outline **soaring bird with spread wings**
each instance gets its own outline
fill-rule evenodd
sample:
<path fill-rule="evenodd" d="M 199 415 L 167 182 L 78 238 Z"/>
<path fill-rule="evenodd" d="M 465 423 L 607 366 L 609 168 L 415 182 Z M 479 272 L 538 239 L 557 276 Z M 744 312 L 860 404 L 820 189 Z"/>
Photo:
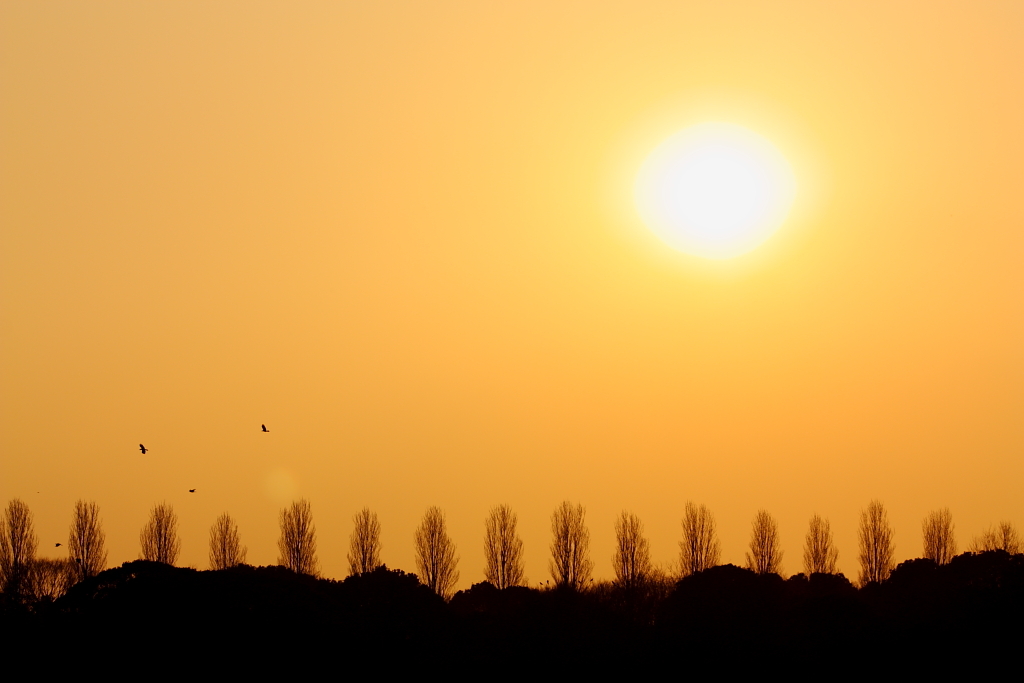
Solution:
<path fill-rule="evenodd" d="M 262 432 L 269 432 L 269 431 L 264 423 L 260 426 L 262 427 Z"/>
<path fill-rule="evenodd" d="M 140 442 L 139 447 L 142 454 L 146 454 L 148 449 L 142 444 Z"/>

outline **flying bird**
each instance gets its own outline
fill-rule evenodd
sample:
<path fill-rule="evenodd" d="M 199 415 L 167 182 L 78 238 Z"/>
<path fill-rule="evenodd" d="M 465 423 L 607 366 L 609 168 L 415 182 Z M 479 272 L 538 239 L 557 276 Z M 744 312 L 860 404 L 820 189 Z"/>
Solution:
<path fill-rule="evenodd" d="M 59 543 L 55 543 L 55 547 L 59 547 L 63 544 Z"/>
<path fill-rule="evenodd" d="M 189 489 L 190 494 L 191 493 L 193 493 L 197 490 L 193 488 L 194 489 Z"/>
<path fill-rule="evenodd" d="M 148 449 L 142 444 L 139 444 L 139 447 L 142 454 L 146 454 Z"/>
<path fill-rule="evenodd" d="M 263 424 L 261 425 L 263 433 L 264 432 L 269 432 L 269 431 L 265 425 L 266 424 Z"/>

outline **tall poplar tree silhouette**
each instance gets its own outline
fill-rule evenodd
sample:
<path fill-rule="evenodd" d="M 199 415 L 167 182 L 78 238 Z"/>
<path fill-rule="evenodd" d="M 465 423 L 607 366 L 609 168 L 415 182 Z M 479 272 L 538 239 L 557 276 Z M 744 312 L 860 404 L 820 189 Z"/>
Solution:
<path fill-rule="evenodd" d="M 216 570 L 226 569 L 244 563 L 247 555 L 247 548 L 241 544 L 237 522 L 226 512 L 221 514 L 211 527 L 210 534 L 209 560 L 211 569 Z"/>
<path fill-rule="evenodd" d="M 180 542 L 177 532 L 177 517 L 171 506 L 165 503 L 159 503 L 152 508 L 149 521 L 140 533 L 141 557 L 145 560 L 160 562 L 174 566 L 180 551 Z"/>
<path fill-rule="evenodd" d="M 578 504 L 574 505 L 565 500 L 553 513 L 551 523 L 552 531 L 551 558 L 549 562 L 549 569 L 557 587 L 579 590 L 586 586 L 593 568 L 589 550 L 590 533 L 585 524 L 585 508 Z"/>
<path fill-rule="evenodd" d="M 380 557 L 380 525 L 377 515 L 365 507 L 353 517 L 354 528 L 350 538 L 350 547 L 347 557 L 350 575 L 356 575 L 372 571 L 381 564 Z"/>
<path fill-rule="evenodd" d="M 642 521 L 635 515 L 624 510 L 615 523 L 616 546 L 612 558 L 612 564 L 616 577 L 615 582 L 623 588 L 634 589 L 647 583 L 651 576 L 652 568 L 649 552 L 649 542 L 645 536 Z"/>
<path fill-rule="evenodd" d="M 748 568 L 759 574 L 780 574 L 782 570 L 782 552 L 777 523 L 771 515 L 765 510 L 759 510 L 753 521 L 747 561 Z"/>
<path fill-rule="evenodd" d="M 32 514 L 25 503 L 16 498 L 10 501 L 0 524 L 0 589 L 8 595 L 20 596 L 27 590 L 30 570 L 35 558 L 37 539 L 34 529 Z"/>
<path fill-rule="evenodd" d="M 282 509 L 280 513 L 280 537 L 278 543 L 280 554 L 279 563 L 297 573 L 317 576 L 319 571 L 316 549 L 316 529 L 313 523 L 310 504 L 306 499 L 296 501 L 288 508 Z"/>
<path fill-rule="evenodd" d="M 96 575 L 106 568 L 107 556 L 105 545 L 105 536 L 100 521 L 98 504 L 80 500 L 76 502 L 69 534 L 69 558 L 72 564 L 72 575 L 76 582 Z"/>
<path fill-rule="evenodd" d="M 836 572 L 838 553 L 835 547 L 829 521 L 822 518 L 818 515 L 814 515 L 809 522 L 809 527 L 806 536 L 803 556 L 805 573 L 808 577 L 813 573 L 832 574 Z"/>
<path fill-rule="evenodd" d="M 680 564 L 683 577 L 717 566 L 720 556 L 720 544 L 717 535 L 714 517 L 705 504 L 698 505 L 687 501 L 682 523 L 683 539 L 680 543 Z"/>
<path fill-rule="evenodd" d="M 444 511 L 435 506 L 427 510 L 419 527 L 414 535 L 417 566 L 422 582 L 447 601 L 452 597 L 459 576 L 457 566 L 459 558 L 455 553 L 457 547 L 447 533 Z"/>
<path fill-rule="evenodd" d="M 956 544 L 952 516 L 948 508 L 931 512 L 922 522 L 923 548 L 924 557 L 932 560 L 941 565 L 948 564 L 956 553 Z"/>
<path fill-rule="evenodd" d="M 517 516 L 508 505 L 500 505 L 491 509 L 485 524 L 485 579 L 499 589 L 522 585 L 524 578 L 524 572 L 522 552 L 523 544 L 517 532 Z"/>
<path fill-rule="evenodd" d="M 861 569 L 860 582 L 862 586 L 874 582 L 884 581 L 892 571 L 894 550 L 893 543 L 893 530 L 889 523 L 887 513 L 882 503 L 877 500 L 872 500 L 866 509 L 862 511 L 859 529 L 860 561 Z"/>

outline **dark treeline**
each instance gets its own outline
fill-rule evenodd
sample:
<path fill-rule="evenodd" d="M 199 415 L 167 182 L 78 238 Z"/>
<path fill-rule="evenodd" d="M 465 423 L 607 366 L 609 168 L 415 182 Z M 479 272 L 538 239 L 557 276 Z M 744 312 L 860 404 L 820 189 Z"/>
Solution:
<path fill-rule="evenodd" d="M 385 666 L 475 667 L 498 664 L 502 671 L 541 666 L 641 668 L 661 662 L 691 662 L 699 668 L 762 667 L 765 658 L 794 658 L 808 663 L 852 656 L 851 664 L 919 657 L 924 667 L 956 652 L 1015 653 L 1024 628 L 1024 555 L 992 551 L 958 555 L 942 566 L 930 559 L 909 560 L 896 567 L 885 580 L 857 588 L 841 574 L 799 574 L 788 579 L 731 565 L 714 566 L 677 581 L 648 581 L 626 586 L 613 582 L 549 589 L 514 586 L 500 589 L 485 581 L 446 600 L 414 575 L 382 567 L 337 581 L 299 573 L 281 566 L 256 567 L 244 565 L 204 572 L 141 559 L 79 581 L 58 599 L 23 600 L 5 594 L 0 600 L 0 639 L 12 652 L 40 654 L 50 661 L 107 653 L 126 662 L 148 662 L 156 658 L 214 658 L 223 665 L 254 667 L 301 665 L 361 658 Z"/>
<path fill-rule="evenodd" d="M 96 502 L 77 501 L 68 534 L 66 558 L 36 558 L 37 540 L 30 510 L 20 499 L 13 499 L 0 518 L 0 591 L 36 599 L 48 596 L 55 599 L 76 582 L 95 575 L 107 567 L 105 538 Z M 670 569 L 654 567 L 641 519 L 625 510 L 613 524 L 616 542 L 612 560 L 616 583 L 625 587 L 673 576 L 678 579 L 718 565 L 722 551 L 713 515 L 707 506 L 686 502 L 677 564 Z M 589 551 L 590 535 L 583 506 L 565 501 L 552 513 L 549 570 L 556 586 L 578 589 L 588 586 L 594 565 Z M 460 575 L 457 548 L 448 533 L 445 511 L 435 506 L 428 508 L 414 534 L 416 569 L 421 581 L 446 600 L 452 597 Z M 523 542 L 517 531 L 518 516 L 507 504 L 493 507 L 484 522 L 485 580 L 500 589 L 524 585 Z M 860 513 L 858 586 L 885 581 L 894 566 L 893 530 L 883 504 L 875 499 Z M 301 499 L 280 511 L 279 564 L 300 574 L 320 576 L 316 530 L 309 501 Z M 170 504 L 156 503 L 140 533 L 140 559 L 176 565 L 180 550 L 177 516 Z M 764 508 L 753 519 L 745 566 L 759 574 L 782 574 L 782 550 L 778 523 Z M 354 516 L 347 559 L 350 575 L 365 573 L 381 564 L 380 524 L 376 513 L 366 507 Z M 816 514 L 809 520 L 803 552 L 804 574 L 836 574 L 838 556 L 829 521 Z M 222 569 L 245 563 L 248 550 L 242 543 L 238 525 L 227 511 L 218 517 L 209 531 L 209 568 Z M 958 552 L 951 513 L 945 508 L 929 513 L 922 522 L 923 557 L 943 566 Z M 1005 520 L 973 539 L 968 549 L 976 553 L 993 550 L 1021 553 L 1024 546 L 1013 524 Z"/>
<path fill-rule="evenodd" d="M 565 501 L 551 514 L 550 581 L 526 587 L 516 513 L 504 505 L 493 508 L 484 523 L 485 581 L 456 593 L 458 556 L 441 508 L 429 508 L 414 535 L 417 574 L 388 569 L 380 563 L 380 525 L 375 513 L 365 508 L 354 516 L 348 557 L 350 576 L 342 581 L 320 577 L 311 507 L 303 499 L 280 511 L 279 565 L 259 568 L 244 564 L 247 552 L 232 516 L 223 513 L 210 528 L 210 571 L 174 567 L 180 547 L 176 515 L 168 505 L 156 504 L 140 534 L 141 559 L 109 570 L 97 505 L 79 501 L 69 531 L 67 560 L 35 558 L 37 542 L 28 506 L 14 499 L 0 521 L 0 640 L 7 652 L 72 664 L 105 656 L 138 672 L 185 658 L 203 667 L 214 661 L 229 669 L 274 667 L 288 671 L 355 658 L 396 665 L 464 666 L 532 670 L 542 666 L 638 669 L 649 665 L 686 663 L 688 671 L 713 671 L 718 667 L 762 669 L 772 658 L 812 665 L 849 659 L 862 664 L 909 658 L 925 669 L 943 665 L 953 652 L 985 653 L 984 657 L 1015 651 L 1024 632 L 1024 560 L 1016 530 L 1005 522 L 973 540 L 970 552 L 956 556 L 952 517 L 945 508 L 929 514 L 922 522 L 923 557 L 893 567 L 892 531 L 883 505 L 874 500 L 860 513 L 860 574 L 855 584 L 836 571 L 836 552 L 828 520 L 812 516 L 805 538 L 803 574 L 782 578 L 778 524 L 766 510 L 753 518 L 746 568 L 719 564 L 720 546 L 711 510 L 695 503 L 685 504 L 678 571 L 673 575 L 652 565 L 641 520 L 625 511 L 615 523 L 614 581 L 594 581 L 584 507 Z"/>

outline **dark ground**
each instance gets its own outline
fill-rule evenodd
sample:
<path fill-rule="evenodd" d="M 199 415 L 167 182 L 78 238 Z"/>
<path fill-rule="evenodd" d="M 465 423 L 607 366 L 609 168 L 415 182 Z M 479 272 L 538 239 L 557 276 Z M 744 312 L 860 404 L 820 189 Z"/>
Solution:
<path fill-rule="evenodd" d="M 635 674 L 672 672 L 672 677 L 779 668 L 808 674 L 876 669 L 943 670 L 950 662 L 977 656 L 979 664 L 1003 657 L 1016 669 L 1024 631 L 1024 556 L 998 551 L 961 555 L 943 567 L 925 559 L 901 563 L 886 582 L 858 589 L 841 575 L 798 575 L 786 580 L 729 565 L 716 567 L 678 582 L 627 591 L 605 583 L 585 592 L 512 588 L 501 591 L 483 582 L 445 602 L 411 575 L 384 567 L 340 582 L 298 575 L 282 567 L 241 566 L 221 571 L 200 571 L 141 561 L 127 563 L 76 585 L 57 601 L 24 602 L 0 595 L 0 649 L 8 658 L 35 660 L 42 666 L 93 669 L 160 677 L 207 673 L 324 673 L 344 677 L 393 672 L 477 672 L 490 677 L 544 672 L 559 675 L 589 672 Z"/>

